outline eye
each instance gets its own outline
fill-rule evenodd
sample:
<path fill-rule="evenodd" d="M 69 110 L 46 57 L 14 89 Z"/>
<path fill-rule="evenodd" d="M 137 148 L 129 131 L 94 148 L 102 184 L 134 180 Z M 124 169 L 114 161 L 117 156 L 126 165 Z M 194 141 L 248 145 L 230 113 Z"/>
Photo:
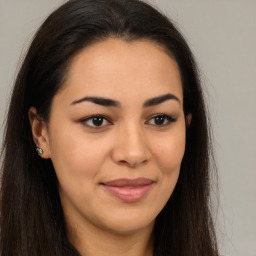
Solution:
<path fill-rule="evenodd" d="M 171 116 L 164 114 L 160 114 L 156 115 L 149 119 L 149 121 L 147 123 L 151 125 L 158 126 L 166 126 L 170 124 L 171 123 L 176 121 L 176 119 Z"/>
<path fill-rule="evenodd" d="M 105 117 L 101 115 L 93 115 L 95 116 L 91 116 L 85 119 L 81 120 L 81 122 L 87 126 L 89 126 L 91 128 L 98 128 L 106 126 L 110 124 L 111 124 L 109 120 Z"/>

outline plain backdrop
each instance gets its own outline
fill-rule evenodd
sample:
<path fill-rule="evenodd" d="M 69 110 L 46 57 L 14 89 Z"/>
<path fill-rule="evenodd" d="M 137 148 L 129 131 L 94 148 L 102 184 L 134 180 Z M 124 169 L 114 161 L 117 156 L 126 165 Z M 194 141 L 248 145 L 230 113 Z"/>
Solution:
<path fill-rule="evenodd" d="M 220 183 L 220 203 L 217 226 L 222 255 L 243 256 L 256 256 L 256 145 L 256 57 L 256 0 L 151 0 L 151 2 L 171 18 L 183 33 L 187 39 L 195 55 L 202 73 L 202 79 L 205 89 L 205 94 L 208 102 L 213 127 L 215 147 Z M 64 0 L 0 0 L 0 129 L 0 143 L 2 139 L 3 129 L 2 124 L 4 120 L 11 89 L 18 65 L 35 31 L 48 14 L 58 6 Z"/>

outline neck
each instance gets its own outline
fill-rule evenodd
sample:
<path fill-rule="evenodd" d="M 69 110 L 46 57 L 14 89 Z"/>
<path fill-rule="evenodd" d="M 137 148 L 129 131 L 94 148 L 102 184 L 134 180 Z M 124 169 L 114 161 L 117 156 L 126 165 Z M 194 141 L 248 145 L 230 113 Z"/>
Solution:
<path fill-rule="evenodd" d="M 82 256 L 99 256 L 97 255 L 106 256 L 121 256 L 153 256 L 153 228 L 154 222 L 151 225 L 138 231 L 131 232 L 127 233 L 123 233 L 113 232 L 109 230 L 104 230 L 97 227 L 91 225 L 81 228 L 68 227 L 68 233 L 71 244 L 72 243 Z"/>

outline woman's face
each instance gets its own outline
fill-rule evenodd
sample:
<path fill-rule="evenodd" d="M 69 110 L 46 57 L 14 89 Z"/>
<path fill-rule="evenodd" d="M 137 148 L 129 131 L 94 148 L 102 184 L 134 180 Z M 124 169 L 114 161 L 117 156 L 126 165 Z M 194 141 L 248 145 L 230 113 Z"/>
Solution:
<path fill-rule="evenodd" d="M 109 39 L 86 48 L 75 57 L 71 64 L 66 81 L 61 90 L 54 96 L 49 122 L 44 128 L 45 144 L 41 145 L 44 151 L 43 157 L 51 158 L 59 181 L 59 190 L 61 201 L 66 219 L 69 226 L 79 229 L 94 227 L 117 233 L 129 233 L 152 226 L 156 217 L 165 205 L 172 193 L 176 184 L 185 148 L 185 122 L 183 110 L 183 96 L 181 80 L 177 64 L 166 52 L 163 48 L 149 41 L 126 42 L 120 39 Z"/>

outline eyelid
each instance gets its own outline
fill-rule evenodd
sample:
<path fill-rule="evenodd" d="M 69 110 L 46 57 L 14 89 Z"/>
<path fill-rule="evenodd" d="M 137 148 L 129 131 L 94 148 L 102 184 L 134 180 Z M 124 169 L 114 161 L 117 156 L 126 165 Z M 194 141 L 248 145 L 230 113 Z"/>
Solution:
<path fill-rule="evenodd" d="M 85 126 L 92 129 L 98 129 L 103 128 L 111 124 L 113 124 L 109 119 L 109 118 L 101 114 L 94 114 L 96 115 L 92 115 L 82 119 L 78 122 L 82 123 Z M 104 119 L 104 120 L 108 122 L 109 123 L 101 126 L 95 126 L 87 124 L 88 121 L 94 119 L 92 118 L 96 118 L 99 117 Z"/>
<path fill-rule="evenodd" d="M 148 124 L 150 123 L 148 122 L 154 118 L 161 116 L 168 120 L 167 124 L 160 125 L 154 124 L 150 124 L 157 127 L 161 127 L 159 128 L 164 127 L 170 125 L 172 123 L 177 121 L 177 118 L 175 118 L 172 116 L 167 114 L 159 113 L 157 114 L 155 114 L 151 116 L 150 117 L 146 123 Z"/>

